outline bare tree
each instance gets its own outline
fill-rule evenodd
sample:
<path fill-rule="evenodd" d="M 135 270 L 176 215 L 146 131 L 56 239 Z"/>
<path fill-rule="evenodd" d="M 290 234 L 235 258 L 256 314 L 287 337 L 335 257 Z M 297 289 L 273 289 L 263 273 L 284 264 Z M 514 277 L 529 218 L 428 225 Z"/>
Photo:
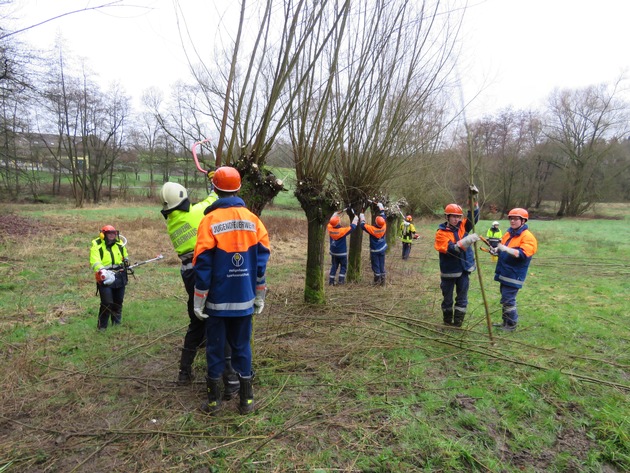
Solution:
<path fill-rule="evenodd" d="M 597 199 L 601 181 L 600 176 L 602 163 L 611 150 L 612 137 L 625 135 L 627 131 L 628 115 L 628 105 L 616 97 L 622 80 L 620 80 L 610 86 L 603 85 L 574 90 L 557 90 L 551 94 L 548 105 L 546 135 L 550 140 L 558 145 L 560 152 L 556 165 L 561 169 L 563 186 L 558 216 L 578 216 L 589 208 Z"/>
<path fill-rule="evenodd" d="M 89 96 L 84 99 L 84 129 L 83 142 L 87 147 L 89 159 L 88 172 L 88 186 L 91 200 L 98 203 L 101 199 L 101 193 L 104 182 L 107 178 L 110 198 L 112 194 L 114 165 L 122 154 L 125 135 L 125 123 L 129 114 L 129 98 L 118 84 L 114 84 L 108 92 L 104 94 L 97 92 L 92 96 L 92 104 L 89 100 Z M 88 92 L 84 88 L 84 93 Z"/>
<path fill-rule="evenodd" d="M 530 195 L 535 178 L 532 173 L 530 156 L 540 141 L 540 121 L 530 112 L 513 110 L 509 108 L 499 112 L 496 116 L 484 118 L 468 127 L 468 145 L 472 154 L 475 179 L 481 190 L 481 204 L 487 201 L 497 205 L 503 213 L 517 205 L 524 206 Z"/>
<path fill-rule="evenodd" d="M 37 163 L 32 162 L 29 150 L 27 135 L 30 130 L 31 122 L 31 114 L 29 110 L 29 104 L 32 100 L 35 80 L 35 66 L 36 60 L 31 53 L 29 48 L 14 38 L 4 34 L 6 30 L 0 27 L 0 187 L 10 199 L 16 199 L 20 196 L 24 183 L 28 183 L 29 189 L 34 198 L 38 197 L 40 186 L 39 178 L 36 171 Z M 0 2 L 0 6 L 10 4 L 10 2 Z"/>
<path fill-rule="evenodd" d="M 345 74 L 337 82 L 338 88 L 335 92 L 337 113 L 347 114 L 346 126 L 343 132 L 343 146 L 339 158 L 335 160 L 333 174 L 344 203 L 360 210 L 367 206 L 369 200 L 388 201 L 387 183 L 399 173 L 404 173 L 407 164 L 415 157 L 428 155 L 425 151 L 438 141 L 443 123 L 421 139 L 422 133 L 430 129 L 418 126 L 440 108 L 440 96 L 447 88 L 449 73 L 452 69 L 461 17 L 443 8 L 441 2 L 422 2 L 418 4 L 402 0 L 382 3 L 361 2 L 354 13 L 357 20 L 350 26 L 346 64 L 340 69 Z M 347 281 L 360 279 L 362 232 L 356 232 L 351 237 Z M 387 214 L 390 223 L 398 218 L 398 212 L 392 212 Z"/>
<path fill-rule="evenodd" d="M 307 2 L 300 0 L 285 0 L 280 9 L 274 0 L 268 0 L 248 7 L 245 1 L 240 1 L 240 16 L 233 43 L 217 59 L 213 68 L 208 66 L 209 62 L 201 60 L 203 66 L 191 68 L 206 102 L 205 110 L 196 109 L 196 113 L 205 113 L 207 120 L 216 124 L 218 129 L 217 164 L 229 164 L 235 166 L 241 174 L 243 182 L 241 192 L 251 210 L 260 215 L 264 208 L 283 188 L 283 183 L 264 166 L 276 140 L 285 129 L 292 105 L 300 93 L 303 85 L 315 71 L 315 67 L 336 27 L 334 19 L 322 30 L 321 24 L 330 18 L 329 13 L 336 10 L 334 1 Z M 305 56 L 310 62 L 305 65 Z"/>
<path fill-rule="evenodd" d="M 295 194 L 307 217 L 308 227 L 307 260 L 304 299 L 310 303 L 322 303 L 324 299 L 324 280 L 323 275 L 325 235 L 324 227 L 333 212 L 339 208 L 339 198 L 329 177 L 330 168 L 342 145 L 342 134 L 346 114 L 334 114 L 331 105 L 333 99 L 334 83 L 337 79 L 339 59 L 350 3 L 345 1 L 325 19 L 333 24 L 332 30 L 327 21 L 323 21 L 318 25 L 319 33 L 312 36 L 313 42 L 305 48 L 303 55 L 297 62 L 296 76 L 305 78 L 300 86 L 290 81 L 291 87 L 299 88 L 300 92 L 292 103 L 292 108 L 288 118 L 288 129 L 291 140 L 297 183 Z M 323 59 L 316 69 L 307 74 L 320 52 L 319 37 L 326 36 L 329 30 L 332 31 L 331 40 L 323 55 Z"/>
<path fill-rule="evenodd" d="M 309 232 L 305 301 L 317 303 L 323 301 L 324 226 L 334 211 L 342 208 L 363 209 L 371 198 L 383 191 L 384 184 L 413 157 L 434 148 L 443 127 L 435 120 L 439 93 L 444 85 L 455 35 L 445 22 L 439 22 L 437 8 L 428 13 L 422 8 L 415 10 L 409 1 L 378 3 L 364 1 L 341 5 L 327 16 L 329 22 L 322 28 L 333 32 L 320 61 L 318 45 L 307 47 L 296 71 L 295 90 L 301 81 L 300 92 L 293 101 L 289 121 L 297 178 L 296 195 L 308 218 Z M 357 279 L 360 271 L 360 254 L 361 232 L 355 232 L 351 237 L 351 270 L 348 274 L 350 280 Z M 398 219 L 399 211 L 391 211 L 390 219 Z M 444 27 L 439 35 L 436 31 L 438 22 Z M 441 19 L 448 19 L 448 13 Z"/>
<path fill-rule="evenodd" d="M 160 149 L 164 150 L 165 140 L 165 132 L 159 118 L 159 113 L 163 99 L 162 95 L 156 88 L 150 88 L 145 91 L 142 96 L 142 103 L 145 108 L 138 116 L 132 132 L 133 134 L 133 144 L 137 151 L 140 163 L 148 168 L 150 183 L 148 193 L 148 197 L 152 197 L 155 185 L 155 174 L 159 160 Z"/>
<path fill-rule="evenodd" d="M 39 117 L 41 125 L 42 138 L 59 167 L 68 173 L 76 206 L 81 207 L 87 198 L 95 202 L 100 201 L 102 188 L 105 179 L 109 179 L 110 191 L 113 167 L 122 150 L 124 124 L 129 112 L 129 99 L 116 85 L 106 94 L 92 81 L 84 67 L 81 74 L 73 74 L 66 64 L 63 49 L 59 46 L 55 72 L 50 77 L 42 93 L 43 103 L 49 115 Z M 53 130 L 56 137 L 51 139 L 50 134 Z"/>

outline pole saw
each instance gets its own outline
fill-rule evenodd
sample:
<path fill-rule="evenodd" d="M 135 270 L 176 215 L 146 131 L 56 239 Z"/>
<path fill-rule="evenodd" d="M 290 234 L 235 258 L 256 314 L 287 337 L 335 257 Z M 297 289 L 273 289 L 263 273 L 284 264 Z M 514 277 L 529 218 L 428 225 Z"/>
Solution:
<path fill-rule="evenodd" d="M 126 269 L 128 270 L 132 270 L 137 267 L 145 264 L 158 261 L 163 259 L 164 258 L 162 254 L 159 254 L 154 258 L 146 260 L 141 262 L 137 262 L 132 265 L 128 266 Z"/>
<path fill-rule="evenodd" d="M 95 278 L 97 283 L 106 285 L 107 286 L 113 283 L 115 279 L 115 273 L 120 272 L 118 273 L 126 272 L 135 276 L 133 270 L 137 267 L 149 263 L 158 261 L 164 258 L 162 254 L 158 254 L 155 258 L 149 259 L 145 261 L 135 263 L 129 266 L 120 265 L 113 268 L 107 269 L 103 268 L 95 273 Z"/>
<path fill-rule="evenodd" d="M 210 139 L 207 138 L 196 142 L 192 145 L 191 150 L 195 164 L 198 170 L 206 175 L 209 188 L 208 189 L 209 194 L 213 189 L 212 178 L 214 174 L 214 171 L 210 171 L 202 168 L 199 162 L 197 151 L 197 146 L 201 146 L 205 143 L 209 143 L 209 148 L 211 153 L 214 158 L 216 164 L 216 153 Z"/>
<path fill-rule="evenodd" d="M 206 139 L 201 140 L 194 143 L 191 148 L 192 153 L 197 169 L 201 172 L 207 175 L 210 171 L 202 168 L 199 162 L 196 149 L 197 149 L 197 146 L 201 146 L 205 143 L 209 143 L 210 152 L 211 152 L 216 163 L 216 154 L 210 139 L 206 138 Z"/>

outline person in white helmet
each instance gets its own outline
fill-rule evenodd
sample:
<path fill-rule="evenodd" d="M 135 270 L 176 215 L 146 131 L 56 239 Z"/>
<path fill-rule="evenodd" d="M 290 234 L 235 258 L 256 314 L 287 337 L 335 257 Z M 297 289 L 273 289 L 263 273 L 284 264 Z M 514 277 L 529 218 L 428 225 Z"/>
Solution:
<path fill-rule="evenodd" d="M 503 234 L 499 227 L 499 221 L 493 221 L 491 226 L 488 230 L 486 234 L 488 241 L 492 248 L 496 248 L 500 242 Z M 492 257 L 492 261 L 494 262 L 498 261 L 498 256 L 493 254 Z"/>
<path fill-rule="evenodd" d="M 202 202 L 193 204 L 189 201 L 187 190 L 180 184 L 172 182 L 165 182 L 160 192 L 163 205 L 161 212 L 166 220 L 168 233 L 174 248 L 181 262 L 180 272 L 188 296 L 187 307 L 189 322 L 181 354 L 177 384 L 182 385 L 191 384 L 194 378 L 192 367 L 198 348 L 203 345 L 205 338 L 205 322 L 198 319 L 194 312 L 194 297 L 195 275 L 192 262 L 197 238 L 197 231 L 200 223 L 204 216 L 204 211 L 219 198 L 213 189 Z M 229 399 L 237 393 L 239 388 L 238 376 L 231 366 L 231 351 L 228 343 L 226 346 L 226 368 L 223 376 L 225 397 Z M 212 178 L 213 172 L 209 172 L 207 177 Z"/>
<path fill-rule="evenodd" d="M 496 248 L 501 239 L 503 235 L 502 231 L 500 230 L 499 225 L 500 225 L 498 221 L 493 221 L 491 226 L 488 230 L 486 235 L 492 247 Z"/>

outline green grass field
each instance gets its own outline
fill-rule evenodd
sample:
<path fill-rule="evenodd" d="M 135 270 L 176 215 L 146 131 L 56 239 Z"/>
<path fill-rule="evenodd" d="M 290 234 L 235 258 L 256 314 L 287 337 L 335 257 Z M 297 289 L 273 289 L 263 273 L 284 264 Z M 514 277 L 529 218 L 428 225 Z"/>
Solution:
<path fill-rule="evenodd" d="M 272 252 L 267 278 L 270 290 L 264 312 L 255 322 L 254 351 L 256 412 L 249 416 L 238 416 L 235 400 L 226 403 L 220 416 L 208 417 L 198 409 L 205 395 L 203 352 L 195 361 L 196 382 L 190 387 L 176 387 L 179 353 L 186 328 L 185 293 L 159 208 L 153 203 L 142 206 L 119 203 L 78 209 L 51 205 L 4 206 L 0 218 L 0 374 L 4 380 L 0 409 L 0 471 L 59 472 L 267 471 L 426 472 L 468 471 L 515 472 L 620 472 L 630 470 L 630 282 L 629 205 L 608 206 L 593 219 L 533 220 L 528 223 L 540 243 L 524 288 L 518 295 L 520 326 L 513 334 L 488 333 L 484 293 L 491 321 L 500 320 L 499 292 L 489 255 L 478 252 L 483 291 L 476 274 L 471 279 L 469 311 L 463 330 L 442 330 L 438 266 L 432 239 L 439 220 L 414 221 L 421 234 L 408 262 L 400 260 L 400 246 L 393 246 L 387 258 L 388 286 L 372 288 L 367 250 L 364 254 L 363 282 L 327 289 L 325 306 L 303 304 L 306 223 L 288 193 L 262 214 L 271 236 Z M 126 237 L 132 263 L 164 253 L 164 261 L 139 267 L 127 288 L 122 327 L 96 332 L 97 295 L 88 262 L 88 244 L 104 223 L 114 224 Z M 490 220 L 477 224 L 480 234 L 487 230 Z"/>

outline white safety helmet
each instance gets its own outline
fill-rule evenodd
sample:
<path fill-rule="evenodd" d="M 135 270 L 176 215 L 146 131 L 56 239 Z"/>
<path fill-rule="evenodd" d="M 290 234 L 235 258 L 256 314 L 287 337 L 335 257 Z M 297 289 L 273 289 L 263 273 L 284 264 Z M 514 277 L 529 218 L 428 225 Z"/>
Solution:
<path fill-rule="evenodd" d="M 182 202 L 188 198 L 187 192 L 185 188 L 181 185 L 177 183 L 170 182 L 166 182 L 162 187 L 160 193 L 161 198 L 163 203 L 163 210 L 165 211 L 173 209 L 179 206 Z"/>
<path fill-rule="evenodd" d="M 492 224 L 493 227 L 497 227 L 499 226 L 499 222 L 497 221 L 493 221 Z"/>

